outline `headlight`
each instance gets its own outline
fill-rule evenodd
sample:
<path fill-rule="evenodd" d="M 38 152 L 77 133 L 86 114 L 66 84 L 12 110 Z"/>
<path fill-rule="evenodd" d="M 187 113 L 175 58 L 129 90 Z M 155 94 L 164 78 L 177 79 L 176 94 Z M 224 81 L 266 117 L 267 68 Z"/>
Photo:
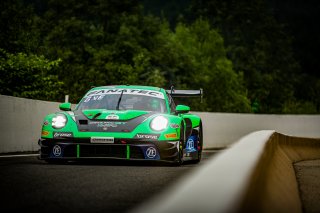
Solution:
<path fill-rule="evenodd" d="M 66 125 L 67 119 L 65 115 L 61 114 L 57 114 L 56 116 L 52 118 L 52 127 L 59 129 L 64 127 Z"/>
<path fill-rule="evenodd" d="M 154 131 L 159 131 L 163 130 L 167 127 L 168 123 L 168 119 L 163 116 L 159 116 L 155 117 L 151 122 L 150 125 L 151 129 L 156 130 Z"/>

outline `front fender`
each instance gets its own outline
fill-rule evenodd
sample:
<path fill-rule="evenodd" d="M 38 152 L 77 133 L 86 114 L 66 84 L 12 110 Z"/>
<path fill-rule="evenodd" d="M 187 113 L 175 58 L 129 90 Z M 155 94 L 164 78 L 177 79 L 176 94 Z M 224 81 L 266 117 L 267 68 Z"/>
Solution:
<path fill-rule="evenodd" d="M 72 112 L 57 112 L 55 113 L 49 114 L 44 118 L 42 126 L 41 138 L 47 139 L 49 138 L 53 138 L 53 133 L 57 131 L 60 132 L 74 132 L 74 130 L 77 130 L 77 126 L 75 121 L 74 116 Z M 52 119 L 58 114 L 63 114 L 66 116 L 67 120 L 65 127 L 57 129 L 53 127 L 52 126 Z"/>

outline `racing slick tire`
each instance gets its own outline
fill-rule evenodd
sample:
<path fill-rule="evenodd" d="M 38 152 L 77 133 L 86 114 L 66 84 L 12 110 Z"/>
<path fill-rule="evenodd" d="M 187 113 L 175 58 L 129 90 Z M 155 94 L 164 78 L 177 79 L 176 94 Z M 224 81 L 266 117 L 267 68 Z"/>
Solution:
<path fill-rule="evenodd" d="M 200 162 L 202 158 L 203 141 L 203 135 L 202 124 L 200 121 L 199 128 L 199 132 L 198 130 L 194 130 L 192 131 L 192 135 L 196 135 L 198 138 L 198 143 L 197 147 L 198 151 L 198 158 L 196 160 L 192 160 L 191 163 L 195 163 L 195 164 Z"/>
<path fill-rule="evenodd" d="M 176 162 L 174 164 L 175 166 L 179 166 L 183 164 L 183 150 L 185 138 L 184 126 L 183 123 L 181 123 L 180 136 L 178 147 L 178 156 Z"/>
<path fill-rule="evenodd" d="M 200 162 L 202 158 L 203 142 L 203 133 L 202 124 L 200 121 L 198 136 L 198 142 L 199 140 L 198 147 L 198 159 L 194 161 L 196 162 L 194 163 L 198 163 Z"/>

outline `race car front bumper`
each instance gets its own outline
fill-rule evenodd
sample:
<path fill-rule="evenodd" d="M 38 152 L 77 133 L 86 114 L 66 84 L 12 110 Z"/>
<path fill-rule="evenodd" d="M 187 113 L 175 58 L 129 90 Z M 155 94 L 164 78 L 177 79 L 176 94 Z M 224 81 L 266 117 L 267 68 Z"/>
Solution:
<path fill-rule="evenodd" d="M 119 159 L 134 160 L 148 160 L 167 161 L 174 162 L 178 160 L 178 148 L 179 141 L 153 141 L 129 140 L 127 139 L 123 140 L 119 139 L 115 141 L 116 142 L 111 144 L 103 143 L 90 143 L 90 139 L 39 139 L 38 143 L 41 148 L 39 158 L 44 160 L 49 159 L 54 159 L 58 160 L 61 159 L 70 160 L 94 158 Z"/>

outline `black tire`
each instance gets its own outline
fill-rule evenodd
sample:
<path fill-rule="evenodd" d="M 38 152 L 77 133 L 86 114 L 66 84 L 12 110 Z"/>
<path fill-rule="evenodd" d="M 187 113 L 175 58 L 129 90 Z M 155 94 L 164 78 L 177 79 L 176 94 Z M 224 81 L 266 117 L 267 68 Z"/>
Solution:
<path fill-rule="evenodd" d="M 174 164 L 175 166 L 179 166 L 183 164 L 183 150 L 185 138 L 184 126 L 182 122 L 180 132 L 180 138 L 178 146 L 179 151 L 178 152 L 178 156 L 175 163 Z"/>
<path fill-rule="evenodd" d="M 203 142 L 203 133 L 202 124 L 200 121 L 199 130 L 199 137 L 200 149 L 198 153 L 198 157 L 197 162 L 198 163 L 200 162 L 202 158 Z"/>
<path fill-rule="evenodd" d="M 198 157 L 197 159 L 192 161 L 192 163 L 199 163 L 201 161 L 202 157 L 203 141 L 203 135 L 202 124 L 200 121 L 198 135 L 198 140 L 199 142 L 198 146 L 200 146 L 200 150 L 198 150 Z"/>

